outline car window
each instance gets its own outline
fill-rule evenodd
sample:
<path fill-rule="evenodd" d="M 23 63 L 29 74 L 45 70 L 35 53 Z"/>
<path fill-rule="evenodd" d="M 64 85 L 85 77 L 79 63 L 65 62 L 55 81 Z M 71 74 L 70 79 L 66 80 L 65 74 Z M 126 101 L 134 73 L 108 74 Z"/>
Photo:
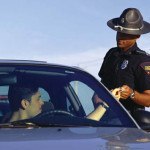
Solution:
<path fill-rule="evenodd" d="M 8 92 L 9 86 L 0 86 L 0 121 L 2 121 L 3 116 L 7 114 L 9 112 L 10 112 L 9 104 L 8 97 Z"/>
<path fill-rule="evenodd" d="M 41 94 L 41 99 L 44 101 L 49 102 L 51 100 L 49 95 L 47 91 L 41 87 L 40 86 L 39 90 Z"/>
<path fill-rule="evenodd" d="M 94 111 L 95 107 L 94 109 L 94 104 L 93 102 L 94 96 L 96 92 L 96 91 L 93 90 L 90 86 L 85 83 L 75 80 L 77 81 L 71 81 L 71 83 L 70 83 L 75 92 L 81 103 L 86 115 L 87 115 L 93 111 Z M 110 108 L 105 112 L 105 114 L 104 115 L 100 121 L 104 123 L 105 124 L 117 125 L 121 125 L 121 123 L 119 119 L 118 118 L 117 114 Z M 105 100 L 100 96 L 103 94 L 98 94 L 100 95 L 97 95 L 100 100 L 100 101 L 105 102 Z M 109 107 L 109 104 L 108 105 Z"/>
<path fill-rule="evenodd" d="M 78 97 L 83 107 L 86 114 L 87 115 L 93 111 L 94 110 L 94 106 L 92 102 L 92 98 L 94 94 L 94 91 L 89 87 L 85 84 L 80 81 L 73 81 L 70 83 Z"/>

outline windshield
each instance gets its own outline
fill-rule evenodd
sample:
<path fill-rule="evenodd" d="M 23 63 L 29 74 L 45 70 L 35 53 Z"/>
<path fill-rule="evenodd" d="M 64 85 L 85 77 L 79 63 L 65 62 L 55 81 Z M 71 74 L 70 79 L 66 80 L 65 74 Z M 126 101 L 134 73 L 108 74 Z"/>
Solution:
<path fill-rule="evenodd" d="M 95 79 L 87 73 L 80 71 L 76 69 L 72 69 L 63 67 L 33 66 L 12 66 L 1 66 L 0 69 L 0 122 L 2 126 L 7 124 L 10 128 L 10 124 L 15 126 L 25 124 L 29 125 L 50 126 L 116 126 L 120 126 L 127 127 L 125 126 L 135 127 L 135 126 L 132 120 L 127 114 L 122 107 L 103 86 Z"/>

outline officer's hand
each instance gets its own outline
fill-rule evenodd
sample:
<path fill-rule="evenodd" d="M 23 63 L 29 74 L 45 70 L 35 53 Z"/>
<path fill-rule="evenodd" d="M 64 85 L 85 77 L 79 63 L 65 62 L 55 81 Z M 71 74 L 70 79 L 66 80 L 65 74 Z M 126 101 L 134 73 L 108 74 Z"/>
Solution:
<path fill-rule="evenodd" d="M 125 85 L 124 84 L 121 88 L 120 93 L 120 98 L 125 99 L 126 99 L 130 96 L 133 91 L 129 86 Z"/>
<path fill-rule="evenodd" d="M 120 88 L 116 88 L 111 90 L 112 95 L 114 95 L 114 97 L 118 100 L 119 100 L 121 95 L 120 94 Z"/>

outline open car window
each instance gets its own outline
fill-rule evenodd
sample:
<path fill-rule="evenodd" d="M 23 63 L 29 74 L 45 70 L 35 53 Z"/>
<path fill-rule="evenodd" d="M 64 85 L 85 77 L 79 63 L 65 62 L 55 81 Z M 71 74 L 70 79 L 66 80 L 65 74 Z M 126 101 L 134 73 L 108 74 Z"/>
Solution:
<path fill-rule="evenodd" d="M 87 115 L 93 111 L 94 111 L 94 106 L 92 100 L 94 93 L 94 92 L 90 87 L 83 83 L 84 82 L 79 81 L 75 80 L 77 81 L 71 81 L 71 85 L 74 90 L 74 91 L 78 97 L 81 103 L 86 114 Z"/>
<path fill-rule="evenodd" d="M 95 108 L 93 101 L 94 101 L 94 96 L 96 92 L 96 91 L 84 83 L 80 81 L 76 81 L 78 80 L 74 81 L 71 81 L 71 85 L 80 101 L 84 110 L 86 115 L 87 115 L 96 109 Z M 106 111 L 104 115 L 100 120 L 100 122 L 108 125 L 121 125 L 121 122 L 119 118 L 116 114 L 111 108 L 111 106 L 110 108 L 108 103 L 108 107 L 109 107 L 107 111 Z M 97 95 L 100 100 L 100 101 L 105 102 L 105 99 L 101 98 L 101 94 Z"/>
<path fill-rule="evenodd" d="M 17 84 L 23 84 L 28 82 L 32 83 L 36 83 L 39 87 L 39 91 L 44 102 L 43 108 L 42 112 L 47 112 L 49 111 L 57 114 L 62 111 L 61 115 L 66 114 L 71 114 L 77 118 L 77 119 L 81 118 L 85 118 L 92 112 L 96 109 L 93 102 L 93 97 L 95 92 L 99 98 L 108 105 L 109 109 L 105 112 L 103 116 L 98 122 L 101 123 L 98 125 L 109 126 L 134 126 L 133 122 L 129 117 L 124 111 L 122 107 L 104 87 L 95 79 L 91 76 L 83 72 L 75 70 L 70 70 L 65 68 L 51 67 L 53 68 L 48 67 L 32 66 L 23 66 L 13 66 L 12 67 L 4 66 L 0 67 L 0 123 L 5 123 L 3 122 L 8 114 L 12 112 L 9 104 L 9 100 L 8 93 L 10 86 Z M 78 124 L 80 124 L 79 120 Z"/>

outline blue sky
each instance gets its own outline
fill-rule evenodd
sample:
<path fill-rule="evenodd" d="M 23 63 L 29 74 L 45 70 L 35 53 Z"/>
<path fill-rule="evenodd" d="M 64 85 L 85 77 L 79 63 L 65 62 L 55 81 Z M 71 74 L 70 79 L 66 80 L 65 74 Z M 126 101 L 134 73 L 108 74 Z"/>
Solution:
<path fill-rule="evenodd" d="M 0 59 L 21 59 L 40 60 L 47 61 L 51 63 L 60 63 L 69 65 L 78 66 L 88 71 L 97 77 L 97 73 L 101 64 L 103 58 L 108 49 L 116 45 L 115 38 L 116 32 L 112 30 L 106 25 L 107 21 L 115 17 L 119 17 L 122 12 L 125 8 L 131 7 L 135 7 L 139 9 L 143 16 L 144 20 L 150 22 L 150 10 L 149 8 L 150 4 L 150 0 L 4 0 L 0 0 Z M 150 34 L 146 34 L 141 37 L 138 42 L 139 47 L 149 52 L 150 43 L 149 45 L 150 38 Z"/>

